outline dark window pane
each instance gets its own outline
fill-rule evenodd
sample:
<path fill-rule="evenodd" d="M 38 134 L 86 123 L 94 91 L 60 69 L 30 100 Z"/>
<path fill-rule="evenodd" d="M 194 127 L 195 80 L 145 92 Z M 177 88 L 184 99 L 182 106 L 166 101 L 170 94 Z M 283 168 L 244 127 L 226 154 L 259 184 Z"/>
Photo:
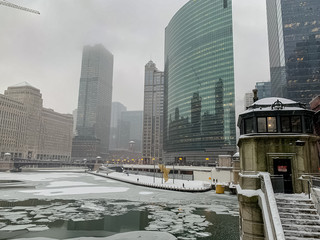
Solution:
<path fill-rule="evenodd" d="M 266 123 L 266 118 L 264 117 L 260 117 L 256 120 L 258 120 L 258 132 L 267 132 Z"/>
<path fill-rule="evenodd" d="M 308 117 L 305 117 L 306 132 L 309 133 L 313 133 L 313 123 L 312 118 Z"/>
<path fill-rule="evenodd" d="M 276 117 L 269 117 L 267 118 L 268 124 L 268 132 L 273 132 L 271 133 L 277 132 Z"/>
<path fill-rule="evenodd" d="M 290 121 L 290 117 L 281 117 L 281 132 L 288 133 L 286 132 L 291 132 Z"/>
<path fill-rule="evenodd" d="M 227 0 L 223 0 L 223 4 L 224 8 L 227 8 L 228 7 L 228 3 Z"/>
<path fill-rule="evenodd" d="M 301 123 L 301 117 L 299 116 L 294 116 L 292 117 L 291 118 L 292 132 L 298 132 L 298 133 L 302 132 Z"/>
<path fill-rule="evenodd" d="M 245 133 L 251 133 L 255 132 L 253 130 L 253 118 L 247 118 L 249 119 L 245 119 Z"/>

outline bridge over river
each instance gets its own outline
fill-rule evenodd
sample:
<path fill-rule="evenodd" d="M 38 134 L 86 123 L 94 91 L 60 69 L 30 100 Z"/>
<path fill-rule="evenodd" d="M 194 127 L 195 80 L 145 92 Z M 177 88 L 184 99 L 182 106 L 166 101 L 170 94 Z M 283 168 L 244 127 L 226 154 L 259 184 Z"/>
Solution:
<path fill-rule="evenodd" d="M 91 170 L 93 170 L 95 166 L 96 162 L 68 162 L 57 160 L 53 160 L 49 161 L 47 160 L 43 160 L 25 159 L 15 158 L 15 159 L 7 161 L 0 161 L 0 171 L 5 171 L 9 170 L 16 171 L 21 171 L 21 168 L 25 167 L 32 168 L 69 168 L 73 167 L 80 168 L 87 168 Z"/>

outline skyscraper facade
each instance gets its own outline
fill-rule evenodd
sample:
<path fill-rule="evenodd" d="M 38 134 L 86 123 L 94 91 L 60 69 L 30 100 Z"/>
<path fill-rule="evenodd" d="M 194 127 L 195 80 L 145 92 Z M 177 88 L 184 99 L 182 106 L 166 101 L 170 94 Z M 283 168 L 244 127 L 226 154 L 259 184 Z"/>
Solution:
<path fill-rule="evenodd" d="M 74 147 L 77 148 L 77 141 L 79 140 L 87 142 L 92 140 L 92 142 L 98 143 L 97 152 L 88 155 L 85 153 L 86 156 L 100 154 L 98 155 L 103 155 L 108 152 L 109 144 L 110 122 L 111 114 L 112 92 L 113 64 L 113 55 L 101 45 L 96 45 L 94 46 L 85 46 L 83 49 L 81 73 L 79 91 L 77 114 L 77 127 L 76 125 L 77 135 L 74 140 Z M 82 155 L 82 153 L 78 151 L 72 151 L 77 153 L 77 155 Z"/>
<path fill-rule="evenodd" d="M 256 82 L 255 87 L 258 91 L 257 93 L 258 99 L 267 98 L 267 97 L 271 97 L 271 82 L 267 81 L 269 82 Z"/>
<path fill-rule="evenodd" d="M 127 150 L 129 149 L 135 152 L 140 152 L 141 154 L 142 148 L 142 144 L 143 122 L 143 112 L 141 111 L 125 111 L 121 112 L 121 118 L 118 124 L 119 138 L 119 149 Z M 131 146 L 130 147 L 130 142 L 132 142 Z"/>
<path fill-rule="evenodd" d="M 268 30 L 269 46 L 270 68 L 270 73 L 272 88 L 272 96 L 284 97 L 307 104 L 319 93 L 320 85 L 320 20 L 320 1 L 316 0 L 301 1 L 299 0 L 267 0 L 267 10 Z"/>
<path fill-rule="evenodd" d="M 143 127 L 143 157 L 146 163 L 152 163 L 152 161 L 157 161 L 157 162 L 162 160 L 163 144 L 163 116 L 164 94 L 164 73 L 158 70 L 154 62 L 150 61 L 145 65 L 145 74 L 144 97 L 144 104 Z"/>
<path fill-rule="evenodd" d="M 123 103 L 117 102 L 112 102 L 111 120 L 110 129 L 110 137 L 109 148 L 114 150 L 120 148 L 119 143 L 119 123 L 121 120 L 121 113 L 127 111 L 127 107 L 122 104 Z"/>
<path fill-rule="evenodd" d="M 219 154 L 232 154 L 236 148 L 235 109 L 234 86 L 233 36 L 232 23 L 232 0 L 203 0 L 201 1 L 190 1 L 177 12 L 168 25 L 165 32 L 165 155 L 166 161 L 171 162 L 175 161 L 193 164 L 201 164 L 212 163 L 217 160 Z"/>
<path fill-rule="evenodd" d="M 253 99 L 254 95 L 253 92 L 248 92 L 250 93 L 245 93 L 244 102 L 244 110 L 246 110 L 249 106 L 253 104 Z"/>

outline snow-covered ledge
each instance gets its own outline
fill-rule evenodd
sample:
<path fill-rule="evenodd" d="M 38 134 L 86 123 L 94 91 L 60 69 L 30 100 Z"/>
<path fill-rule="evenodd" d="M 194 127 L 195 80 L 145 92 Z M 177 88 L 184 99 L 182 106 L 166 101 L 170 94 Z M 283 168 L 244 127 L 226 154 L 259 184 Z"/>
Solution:
<path fill-rule="evenodd" d="M 258 197 L 258 203 L 262 213 L 263 222 L 264 227 L 265 239 L 272 240 L 285 240 L 285 238 L 276 202 L 269 173 L 261 172 L 255 174 L 240 174 L 241 177 L 244 178 L 260 179 L 261 185 L 261 189 L 242 189 L 240 185 L 237 186 L 238 195 L 242 195 L 250 198 L 255 196 Z"/>
<path fill-rule="evenodd" d="M 261 189 L 263 193 L 264 200 L 266 204 L 266 209 L 268 212 L 267 216 L 271 217 L 270 218 L 269 220 L 272 226 L 271 226 L 274 237 L 278 240 L 285 240 L 284 232 L 282 226 L 278 209 L 275 198 L 271 180 L 270 175 L 269 173 L 265 172 L 260 172 L 259 175 L 262 180 Z"/>

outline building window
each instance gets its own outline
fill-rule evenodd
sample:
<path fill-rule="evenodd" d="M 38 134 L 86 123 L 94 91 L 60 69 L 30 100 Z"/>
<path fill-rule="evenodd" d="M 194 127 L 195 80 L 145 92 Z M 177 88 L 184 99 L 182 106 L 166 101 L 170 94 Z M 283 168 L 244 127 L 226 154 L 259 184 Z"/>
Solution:
<path fill-rule="evenodd" d="M 258 131 L 259 133 L 266 132 L 267 128 L 266 127 L 266 118 L 264 117 L 260 117 L 257 119 L 258 123 Z"/>
<path fill-rule="evenodd" d="M 294 116 L 291 118 L 292 128 L 292 132 L 296 132 L 298 133 L 302 132 L 301 121 L 301 117 L 299 116 Z"/>
<path fill-rule="evenodd" d="M 247 118 L 249 119 L 245 119 L 245 127 L 244 125 L 245 129 L 245 133 L 247 134 L 248 133 L 252 133 L 254 132 L 253 125 L 253 118 Z"/>
<path fill-rule="evenodd" d="M 277 132 L 277 130 L 276 117 L 268 117 L 267 120 L 267 124 L 268 132 L 273 132 L 273 133 Z"/>
<path fill-rule="evenodd" d="M 281 117 L 281 132 L 285 133 L 290 132 L 291 132 L 290 119 L 290 117 Z"/>
<path fill-rule="evenodd" d="M 277 132 L 277 130 L 276 117 L 258 117 L 257 122 L 258 120 L 258 131 L 259 133 L 263 133 L 267 132 L 269 133 L 273 133 Z"/>
<path fill-rule="evenodd" d="M 285 117 L 281 117 L 281 132 L 287 133 L 291 132 L 296 133 L 300 133 L 302 132 L 301 117 L 299 116 L 291 116 L 293 117 L 287 116 L 283 116 Z M 312 130 L 311 131 L 312 133 Z"/>
<path fill-rule="evenodd" d="M 226 8 L 228 7 L 228 3 L 227 0 L 223 0 L 223 7 Z"/>
<path fill-rule="evenodd" d="M 313 133 L 313 121 L 311 117 L 305 117 L 305 121 L 306 131 L 308 133 Z"/>

